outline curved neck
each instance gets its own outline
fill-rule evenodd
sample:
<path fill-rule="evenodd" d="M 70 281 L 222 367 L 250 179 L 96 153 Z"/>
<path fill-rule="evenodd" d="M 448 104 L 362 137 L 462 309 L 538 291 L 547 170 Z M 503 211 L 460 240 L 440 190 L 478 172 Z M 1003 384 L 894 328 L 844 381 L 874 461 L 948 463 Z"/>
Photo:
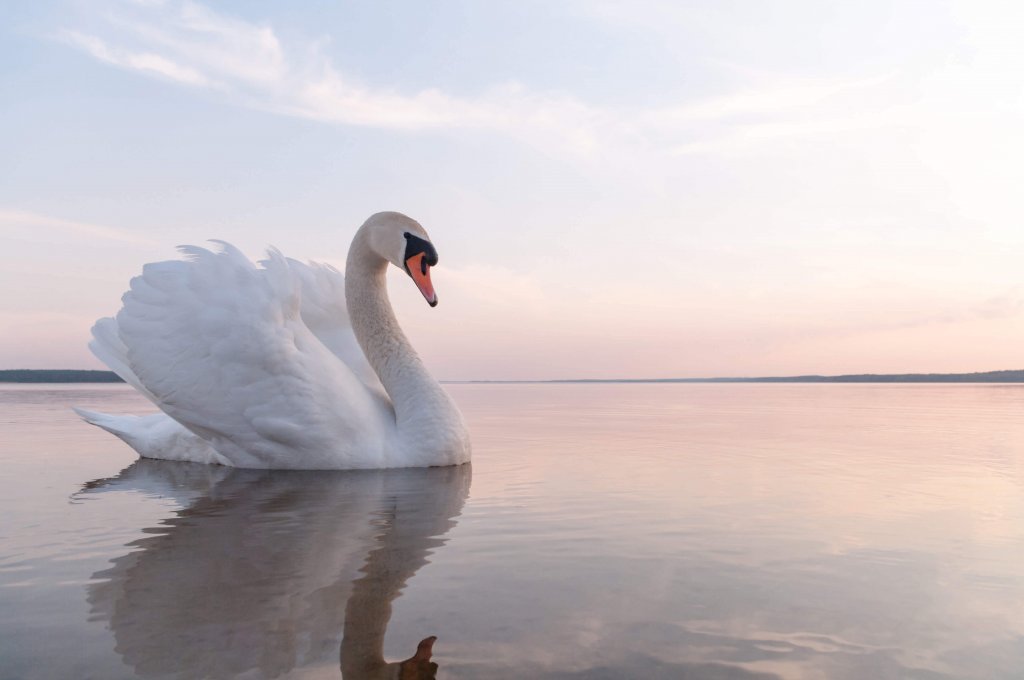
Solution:
<path fill-rule="evenodd" d="M 428 419 L 435 409 L 448 403 L 439 384 L 432 377 L 402 331 L 393 312 L 386 290 L 386 273 L 389 262 L 370 247 L 366 227 L 357 232 L 348 254 L 345 276 L 345 290 L 346 302 L 354 334 L 370 364 L 382 383 L 395 408 L 396 420 L 400 430 L 419 414 Z"/>

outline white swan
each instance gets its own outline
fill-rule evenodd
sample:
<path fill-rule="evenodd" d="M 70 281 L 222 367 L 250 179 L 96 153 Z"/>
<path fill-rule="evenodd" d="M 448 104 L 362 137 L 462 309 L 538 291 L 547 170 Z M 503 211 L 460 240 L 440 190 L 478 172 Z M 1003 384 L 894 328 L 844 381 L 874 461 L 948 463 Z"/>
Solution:
<path fill-rule="evenodd" d="M 190 246 L 180 248 L 190 259 L 146 264 L 123 298 L 118 316 L 97 321 L 89 348 L 116 373 L 159 407 L 162 413 L 142 417 L 107 415 L 76 409 L 85 420 L 117 435 L 144 457 L 270 469 L 336 469 L 418 467 L 461 464 L 470 460 L 469 435 L 457 406 L 427 370 L 400 329 L 387 297 L 385 273 L 389 262 L 406 271 L 432 307 L 438 303 L 428 272 L 438 257 L 423 226 L 403 214 L 388 212 L 372 215 L 357 232 L 350 247 L 344 276 L 328 266 L 295 262 L 272 250 L 258 267 L 226 242 L 218 253 Z"/>

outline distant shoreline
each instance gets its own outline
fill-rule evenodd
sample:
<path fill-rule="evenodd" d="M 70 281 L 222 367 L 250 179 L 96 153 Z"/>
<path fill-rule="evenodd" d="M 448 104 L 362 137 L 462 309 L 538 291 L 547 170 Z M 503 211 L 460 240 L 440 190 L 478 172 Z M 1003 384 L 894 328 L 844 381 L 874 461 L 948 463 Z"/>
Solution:
<path fill-rule="evenodd" d="M 1024 383 L 1024 370 L 1003 370 L 971 373 L 929 374 L 856 374 L 832 376 L 810 375 L 774 377 L 686 378 L 571 379 L 531 380 L 483 380 L 441 381 L 450 384 L 644 384 L 677 383 Z M 111 371 L 91 370 L 59 370 L 15 369 L 11 370 L 0 370 L 0 383 L 119 383 L 124 382 Z"/>
<path fill-rule="evenodd" d="M 811 375 L 766 377 L 663 378 L 583 379 L 522 380 L 493 380 L 447 381 L 456 384 L 577 384 L 600 383 L 625 384 L 692 383 L 1024 383 L 1024 370 L 1001 370 L 995 371 L 968 373 L 931 374 L 852 374 L 831 376 Z"/>
<path fill-rule="evenodd" d="M 122 379 L 111 371 L 95 370 L 67 370 L 35 369 L 10 369 L 8 370 L 0 370 L 0 383 L 124 383 Z"/>

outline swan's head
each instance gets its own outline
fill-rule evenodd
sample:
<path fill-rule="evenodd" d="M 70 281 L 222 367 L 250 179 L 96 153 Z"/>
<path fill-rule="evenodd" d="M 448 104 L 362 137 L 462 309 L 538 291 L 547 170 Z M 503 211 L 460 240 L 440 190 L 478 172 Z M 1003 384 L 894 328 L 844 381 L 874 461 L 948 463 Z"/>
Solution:
<path fill-rule="evenodd" d="M 400 213 L 394 212 L 382 212 L 371 216 L 363 227 L 369 231 L 370 246 L 373 250 L 409 275 L 426 300 L 432 307 L 437 305 L 437 297 L 430 278 L 430 268 L 438 263 L 437 252 L 424 228 L 416 221 Z"/>

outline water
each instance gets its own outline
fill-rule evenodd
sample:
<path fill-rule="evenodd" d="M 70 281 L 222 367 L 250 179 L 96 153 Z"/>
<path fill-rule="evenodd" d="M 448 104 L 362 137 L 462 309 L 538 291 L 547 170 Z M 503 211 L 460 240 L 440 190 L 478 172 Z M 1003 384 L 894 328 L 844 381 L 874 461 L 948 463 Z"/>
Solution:
<path fill-rule="evenodd" d="M 1024 385 L 668 385 L 452 385 L 470 424 L 476 446 L 472 467 L 359 473 L 250 472 L 184 464 L 139 461 L 116 439 L 77 420 L 69 406 L 138 413 L 146 406 L 124 386 L 7 386 L 0 389 L 0 678 L 240 677 L 391 678 L 386 663 L 412 658 L 419 642 L 434 634 L 438 678 L 685 678 L 690 680 L 1022 678 L 1024 668 Z M 431 677 L 430 664 L 412 662 L 407 677 Z"/>

